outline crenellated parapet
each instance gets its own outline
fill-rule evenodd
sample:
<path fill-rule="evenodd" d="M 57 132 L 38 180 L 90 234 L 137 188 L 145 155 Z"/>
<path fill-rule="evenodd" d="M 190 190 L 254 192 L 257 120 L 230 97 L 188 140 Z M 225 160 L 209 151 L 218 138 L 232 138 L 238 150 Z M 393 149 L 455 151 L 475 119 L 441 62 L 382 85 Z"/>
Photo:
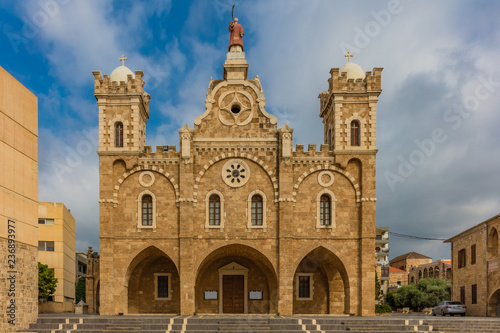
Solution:
<path fill-rule="evenodd" d="M 381 73 L 383 68 L 374 67 L 372 71 L 367 71 L 364 78 L 348 78 L 348 72 L 343 72 L 338 68 L 332 68 L 330 71 L 331 76 L 328 80 L 329 84 L 329 92 L 336 91 L 374 91 L 381 90 Z"/>
<path fill-rule="evenodd" d="M 101 93 L 105 94 L 134 93 L 144 93 L 144 88 L 143 71 L 137 70 L 134 75 L 128 74 L 126 81 L 113 81 L 108 74 L 102 75 L 102 71 L 93 71 L 94 79 L 94 84 L 95 94 L 99 94 Z"/>

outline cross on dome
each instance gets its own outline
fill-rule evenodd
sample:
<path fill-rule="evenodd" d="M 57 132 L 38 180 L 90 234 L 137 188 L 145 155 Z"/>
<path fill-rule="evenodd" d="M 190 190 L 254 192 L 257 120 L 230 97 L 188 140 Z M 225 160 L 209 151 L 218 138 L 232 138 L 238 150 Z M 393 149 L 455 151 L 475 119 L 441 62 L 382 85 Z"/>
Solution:
<path fill-rule="evenodd" d="M 120 60 L 118 61 L 122 61 L 122 66 L 124 66 L 124 61 L 129 59 L 123 55 L 125 54 L 122 54 L 122 57 L 118 59 Z"/>
<path fill-rule="evenodd" d="M 348 62 L 350 62 L 351 59 L 350 58 L 354 56 L 349 50 L 348 53 L 344 55 L 344 56 L 348 58 Z"/>

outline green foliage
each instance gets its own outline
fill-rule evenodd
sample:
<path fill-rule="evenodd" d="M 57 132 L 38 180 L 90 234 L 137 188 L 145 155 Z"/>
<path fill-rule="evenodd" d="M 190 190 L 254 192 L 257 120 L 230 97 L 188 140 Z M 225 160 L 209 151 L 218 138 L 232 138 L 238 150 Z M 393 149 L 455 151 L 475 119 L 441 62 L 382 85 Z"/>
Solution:
<path fill-rule="evenodd" d="M 389 305 L 395 308 L 407 307 L 416 308 L 432 307 L 436 306 L 439 302 L 450 298 L 451 285 L 449 281 L 431 278 L 427 278 L 425 279 L 421 279 L 418 284 L 413 284 L 401 287 L 397 290 L 387 294 L 385 300 Z"/>
<path fill-rule="evenodd" d="M 85 302 L 86 302 L 86 286 L 85 279 L 84 277 L 80 277 L 77 282 L 75 288 L 75 297 L 76 303 L 79 303 L 81 299 L 82 300 Z"/>
<path fill-rule="evenodd" d="M 47 265 L 42 264 L 38 261 L 39 280 L 38 278 L 39 284 L 39 298 L 45 299 L 52 295 L 55 291 L 57 284 L 58 280 L 54 276 L 53 270 L 49 269 Z"/>
<path fill-rule="evenodd" d="M 375 300 L 378 301 L 380 300 L 381 289 L 381 285 L 380 280 L 378 277 L 378 274 L 376 270 L 375 272 Z"/>
<path fill-rule="evenodd" d="M 375 313 L 391 313 L 392 311 L 392 309 L 390 305 L 388 304 L 379 304 L 375 305 Z"/>

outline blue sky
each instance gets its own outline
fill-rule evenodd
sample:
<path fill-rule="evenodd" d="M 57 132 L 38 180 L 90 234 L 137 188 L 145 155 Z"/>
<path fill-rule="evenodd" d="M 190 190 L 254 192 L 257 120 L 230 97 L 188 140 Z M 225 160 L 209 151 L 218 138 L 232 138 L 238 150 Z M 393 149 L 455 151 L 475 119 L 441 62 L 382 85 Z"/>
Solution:
<path fill-rule="evenodd" d="M 259 75 L 265 92 L 267 111 L 278 117 L 279 128 L 286 122 L 294 129 L 294 144 L 323 143 L 318 94 L 326 89 L 330 68 L 343 66 L 347 48 L 354 54 L 353 60 L 366 71 L 383 66 L 382 80 L 383 91 L 378 105 L 377 160 L 377 225 L 390 227 L 393 232 L 427 237 L 448 238 L 500 212 L 500 130 L 500 61 L 500 3 L 492 1 L 336 1 L 332 0 L 212 1 L 72 1 L 66 0 L 14 1 L 0 0 L 0 64 L 39 98 L 39 200 L 64 202 L 77 220 L 77 250 L 85 251 L 88 245 L 98 248 L 98 204 L 97 107 L 93 93 L 93 70 L 108 74 L 121 63 L 117 59 L 124 53 L 128 58 L 126 65 L 133 70 L 144 70 L 145 90 L 151 94 L 150 119 L 147 128 L 147 143 L 151 145 L 178 144 L 178 129 L 186 123 L 193 128 L 194 118 L 205 111 L 205 96 L 210 78 L 221 78 L 228 40 L 227 25 L 231 18 L 231 6 L 236 3 L 235 12 L 245 29 L 245 48 L 250 78 Z M 450 246 L 437 241 L 420 241 L 391 237 L 391 258 L 407 251 L 416 251 L 437 259 L 450 257 Z"/>

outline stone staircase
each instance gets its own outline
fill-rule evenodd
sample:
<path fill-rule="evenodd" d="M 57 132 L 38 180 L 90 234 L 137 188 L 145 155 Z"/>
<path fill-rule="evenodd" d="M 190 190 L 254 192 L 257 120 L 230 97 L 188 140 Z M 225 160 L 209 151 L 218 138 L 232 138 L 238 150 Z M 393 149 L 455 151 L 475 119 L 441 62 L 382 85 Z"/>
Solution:
<path fill-rule="evenodd" d="M 465 333 L 481 333 L 500 332 L 500 320 L 495 320 L 479 318 L 456 319 L 452 318 L 428 319 L 406 319 L 399 317 L 354 317 L 308 316 L 281 317 L 268 315 L 257 316 L 252 315 L 244 316 L 222 316 L 210 315 L 188 316 L 163 315 L 153 316 L 70 316 L 62 317 L 48 316 L 41 316 L 35 324 L 31 324 L 29 329 L 17 332 L 60 333 L 121 333 L 130 332 L 153 333 L 231 333 L 236 332 L 255 333 L 266 332 L 297 333 L 301 332 L 312 333 L 334 333 L 339 332 L 362 333 L 420 332 Z"/>

